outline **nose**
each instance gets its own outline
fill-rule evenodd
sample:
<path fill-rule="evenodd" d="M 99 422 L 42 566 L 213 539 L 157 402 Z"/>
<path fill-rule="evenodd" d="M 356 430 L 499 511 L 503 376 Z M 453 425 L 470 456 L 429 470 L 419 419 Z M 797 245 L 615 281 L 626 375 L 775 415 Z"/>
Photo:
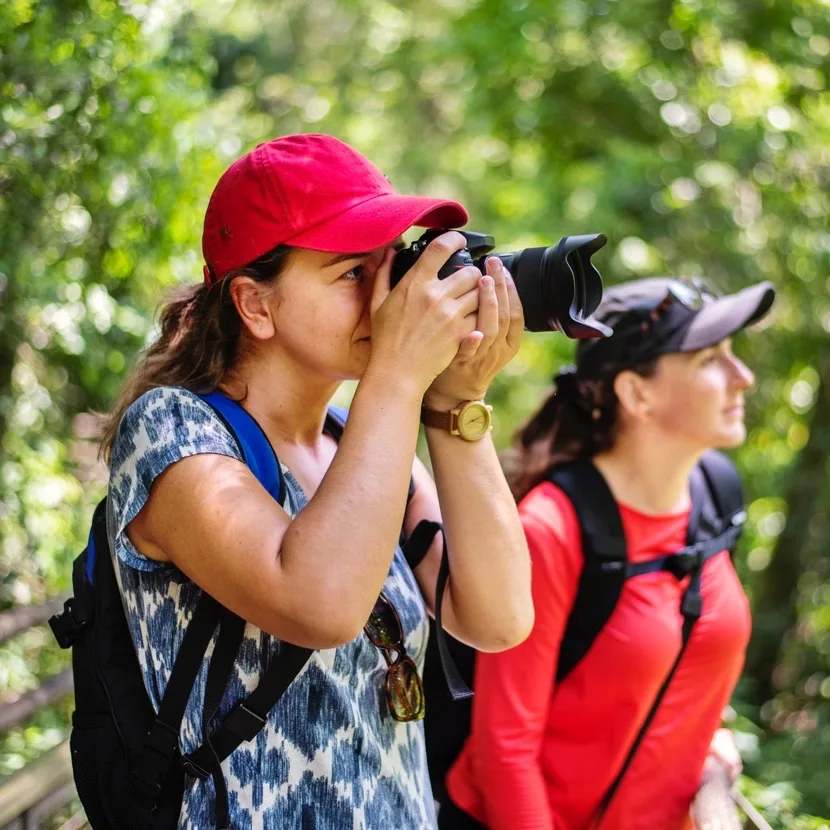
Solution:
<path fill-rule="evenodd" d="M 755 381 L 755 375 L 743 361 L 733 355 L 732 357 L 731 364 L 734 385 L 741 389 L 748 389 L 754 385 Z"/>

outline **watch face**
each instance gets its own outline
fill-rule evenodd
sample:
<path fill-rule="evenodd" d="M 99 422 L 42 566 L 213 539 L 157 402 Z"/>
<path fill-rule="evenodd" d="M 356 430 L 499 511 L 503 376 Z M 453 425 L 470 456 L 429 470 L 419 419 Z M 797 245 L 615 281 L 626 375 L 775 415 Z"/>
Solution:
<path fill-rule="evenodd" d="M 491 415 L 490 410 L 485 404 L 478 402 L 472 402 L 463 408 L 458 417 L 458 431 L 461 437 L 467 440 L 477 440 L 484 436 L 490 428 L 491 422 Z"/>

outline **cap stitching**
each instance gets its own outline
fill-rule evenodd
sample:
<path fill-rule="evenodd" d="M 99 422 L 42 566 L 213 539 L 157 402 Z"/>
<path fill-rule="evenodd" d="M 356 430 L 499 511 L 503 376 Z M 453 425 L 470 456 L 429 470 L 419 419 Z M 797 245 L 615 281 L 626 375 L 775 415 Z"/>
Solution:
<path fill-rule="evenodd" d="M 293 219 L 287 209 L 285 200 L 275 180 L 270 175 L 263 152 L 257 155 L 257 161 L 261 169 L 261 175 L 265 178 L 267 185 L 271 190 L 281 210 L 284 217 L 291 223 L 293 232 L 294 228 Z"/>

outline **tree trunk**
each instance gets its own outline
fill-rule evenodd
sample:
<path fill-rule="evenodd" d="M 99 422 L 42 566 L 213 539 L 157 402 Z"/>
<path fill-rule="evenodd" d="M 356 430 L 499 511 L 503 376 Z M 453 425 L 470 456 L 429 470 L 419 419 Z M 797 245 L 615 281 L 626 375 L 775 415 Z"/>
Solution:
<path fill-rule="evenodd" d="M 9 414 L 13 405 L 12 382 L 12 374 L 16 359 L 16 353 L 20 337 L 20 331 L 15 318 L 16 310 L 13 297 L 13 277 L 10 273 L 5 288 L 0 284 L 0 462 L 4 457 L 3 442 L 6 432 Z"/>

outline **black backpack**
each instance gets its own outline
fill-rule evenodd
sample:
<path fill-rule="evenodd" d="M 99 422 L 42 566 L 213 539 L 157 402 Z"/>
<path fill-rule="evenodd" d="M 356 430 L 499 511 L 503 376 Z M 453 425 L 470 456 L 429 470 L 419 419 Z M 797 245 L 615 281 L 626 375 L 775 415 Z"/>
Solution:
<path fill-rule="evenodd" d="M 693 629 L 702 612 L 701 575 L 706 562 L 717 553 L 734 548 L 746 518 L 740 479 L 732 463 L 723 455 L 713 451 L 706 454 L 692 472 L 690 482 L 692 506 L 687 533 L 687 547 L 677 552 L 642 563 L 628 563 L 626 542 L 618 507 L 603 477 L 589 459 L 552 467 L 547 477 L 565 493 L 573 505 L 580 525 L 585 561 L 576 596 L 562 639 L 556 681 L 561 682 L 581 661 L 612 614 L 627 579 L 658 570 L 667 570 L 679 579 L 691 577 L 681 600 L 683 623 L 681 648 L 655 699 L 615 779 L 603 799 L 594 821 L 600 823 L 659 707 L 661 701 L 682 658 Z M 439 688 L 439 648 L 431 638 L 427 653 L 424 684 L 430 708 L 425 721 L 427 756 L 434 795 L 441 804 L 449 800 L 444 780 L 470 732 L 472 703 L 453 704 Z M 462 681 L 472 685 L 476 651 L 448 636 L 445 645 L 460 670 Z"/>
<path fill-rule="evenodd" d="M 187 774 L 203 781 L 212 776 L 215 790 L 217 828 L 229 827 L 228 792 L 220 764 L 242 743 L 252 739 L 266 723 L 268 714 L 314 652 L 282 641 L 277 660 L 261 679 L 259 686 L 218 724 L 212 723 L 226 689 L 243 636 L 245 621 L 202 592 L 184 636 L 157 713 L 147 694 L 117 584 L 106 528 L 106 498 L 95 509 L 88 544 L 72 565 L 74 596 L 66 601 L 63 613 L 50 618 L 50 625 L 61 647 L 71 647 L 76 704 L 70 741 L 74 780 L 90 824 L 96 830 L 166 830 L 177 826 Z M 243 408 L 220 393 L 199 396 L 211 405 L 236 441 L 247 464 L 261 484 L 283 506 L 286 500 L 285 486 L 277 457 L 262 429 Z M 219 632 L 208 670 L 202 722 L 204 743 L 189 755 L 181 755 L 178 738 L 187 703 L 210 642 L 218 627 Z M 420 526 L 406 544 L 407 559 L 423 557 L 417 548 L 432 541 Z M 337 441 L 342 433 L 346 412 L 330 407 L 327 428 Z"/>

